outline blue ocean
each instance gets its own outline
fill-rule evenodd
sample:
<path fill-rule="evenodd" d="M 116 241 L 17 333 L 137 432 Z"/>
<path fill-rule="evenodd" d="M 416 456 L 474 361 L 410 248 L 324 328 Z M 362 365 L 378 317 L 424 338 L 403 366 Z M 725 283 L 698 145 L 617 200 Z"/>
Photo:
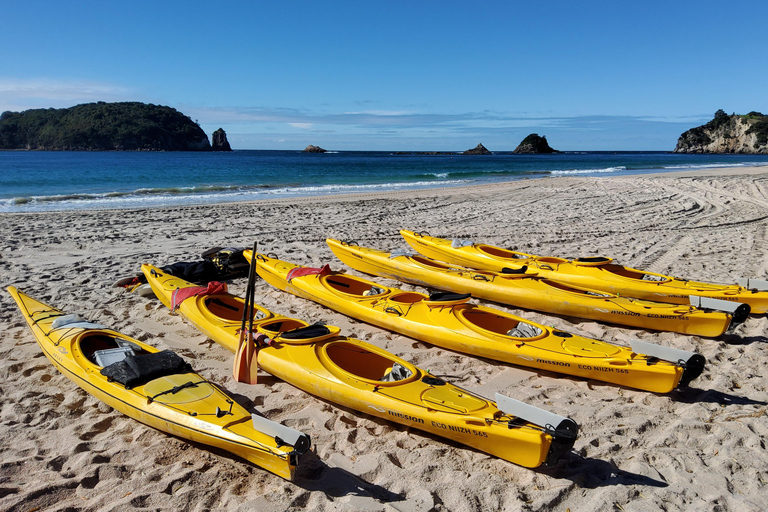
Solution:
<path fill-rule="evenodd" d="M 768 165 L 768 155 L 688 155 L 665 152 L 567 152 L 549 155 L 518 155 L 503 152 L 485 156 L 350 151 L 319 154 L 296 151 L 259 151 L 241 150 L 226 153 L 166 152 L 40 152 L 10 151 L 0 152 L 0 212 L 15 212 L 137 208 L 201 204 L 349 193 L 459 186 L 533 178 L 556 178 L 564 176 L 611 176 L 713 168 Z"/>

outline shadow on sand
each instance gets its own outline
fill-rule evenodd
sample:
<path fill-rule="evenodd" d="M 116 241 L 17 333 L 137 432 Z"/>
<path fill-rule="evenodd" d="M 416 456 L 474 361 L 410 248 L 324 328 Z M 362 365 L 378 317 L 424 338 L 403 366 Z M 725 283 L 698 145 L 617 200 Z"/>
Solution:
<path fill-rule="evenodd" d="M 553 478 L 570 480 L 580 488 L 591 489 L 603 487 L 625 485 L 639 485 L 657 487 L 668 487 L 668 482 L 660 480 L 622 470 L 614 464 L 599 459 L 585 458 L 572 452 L 563 456 L 555 466 L 549 467 L 542 467 L 535 470 L 539 473 Z"/>
<path fill-rule="evenodd" d="M 371 498 L 384 503 L 404 501 L 405 495 L 393 493 L 381 486 L 369 483 L 357 476 L 341 468 L 329 466 L 311 451 L 304 454 L 297 469 L 294 484 L 308 491 L 320 491 L 331 497 L 355 496 Z"/>
<path fill-rule="evenodd" d="M 768 405 L 768 402 L 750 399 L 750 398 L 730 394 L 714 390 L 705 390 L 689 387 L 676 390 L 667 395 L 674 401 L 684 403 L 712 403 L 724 406 L 731 405 L 756 405 L 761 406 Z"/>

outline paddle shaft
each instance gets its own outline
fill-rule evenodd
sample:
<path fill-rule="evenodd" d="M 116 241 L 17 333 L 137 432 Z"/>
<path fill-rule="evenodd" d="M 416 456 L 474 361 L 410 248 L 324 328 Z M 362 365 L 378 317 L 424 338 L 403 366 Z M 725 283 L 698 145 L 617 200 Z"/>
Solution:
<path fill-rule="evenodd" d="M 256 384 L 257 369 L 255 360 L 254 362 L 255 350 L 252 331 L 254 318 L 253 305 L 255 294 L 255 270 L 256 262 L 253 258 L 249 270 L 248 282 L 244 300 L 244 304 L 238 348 L 235 356 L 233 368 L 233 376 L 236 381 L 252 384 Z M 257 246 L 257 242 L 254 242 L 253 253 L 256 254 Z M 246 320 L 248 323 L 248 333 L 246 336 Z"/>
<path fill-rule="evenodd" d="M 240 338 L 240 343 L 242 343 L 244 337 L 246 325 L 246 321 L 250 320 L 252 328 L 253 313 L 252 312 L 252 296 L 255 283 L 255 260 L 252 259 L 249 269 L 248 279 L 244 302 L 244 306 L 241 325 Z M 257 247 L 257 242 L 254 242 L 254 255 Z"/>
<path fill-rule="evenodd" d="M 248 351 L 247 351 L 249 359 L 253 357 L 253 352 L 255 349 L 253 338 L 254 305 L 255 299 L 255 281 L 256 271 L 255 273 L 256 262 L 255 258 L 252 258 L 252 263 L 249 270 L 250 290 L 246 290 L 249 294 L 248 299 L 249 322 L 248 331 Z M 257 242 L 254 242 L 252 255 L 257 255 Z"/>

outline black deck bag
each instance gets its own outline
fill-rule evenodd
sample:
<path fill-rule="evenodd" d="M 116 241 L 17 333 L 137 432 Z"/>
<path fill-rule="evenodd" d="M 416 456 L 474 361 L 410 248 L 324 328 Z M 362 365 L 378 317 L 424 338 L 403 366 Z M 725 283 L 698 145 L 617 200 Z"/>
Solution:
<path fill-rule="evenodd" d="M 123 360 L 102 368 L 101 374 L 108 377 L 110 381 L 114 381 L 124 385 L 127 390 L 158 378 L 169 375 L 187 373 L 192 371 L 191 366 L 182 358 L 172 351 L 165 350 L 160 352 L 128 356 Z"/>
<path fill-rule="evenodd" d="M 198 284 L 202 284 L 221 279 L 222 275 L 217 266 L 211 262 L 206 260 L 194 262 L 178 262 L 161 268 L 170 275 Z"/>
<path fill-rule="evenodd" d="M 220 279 L 233 279 L 239 277 L 245 277 L 248 275 L 250 264 L 245 258 L 243 253 L 244 249 L 240 248 L 228 248 L 214 247 L 202 253 L 203 260 L 211 262 L 218 268 L 220 275 Z"/>

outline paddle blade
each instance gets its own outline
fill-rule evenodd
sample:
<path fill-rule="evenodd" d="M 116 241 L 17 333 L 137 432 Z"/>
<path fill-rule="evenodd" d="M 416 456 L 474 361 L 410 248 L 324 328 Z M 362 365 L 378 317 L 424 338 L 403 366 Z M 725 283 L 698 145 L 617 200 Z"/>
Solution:
<path fill-rule="evenodd" d="M 258 364 L 257 365 L 258 350 L 255 349 L 253 341 L 251 337 L 241 338 L 234 360 L 233 367 L 233 377 L 237 382 L 241 382 L 249 384 L 256 384 L 257 380 Z"/>

